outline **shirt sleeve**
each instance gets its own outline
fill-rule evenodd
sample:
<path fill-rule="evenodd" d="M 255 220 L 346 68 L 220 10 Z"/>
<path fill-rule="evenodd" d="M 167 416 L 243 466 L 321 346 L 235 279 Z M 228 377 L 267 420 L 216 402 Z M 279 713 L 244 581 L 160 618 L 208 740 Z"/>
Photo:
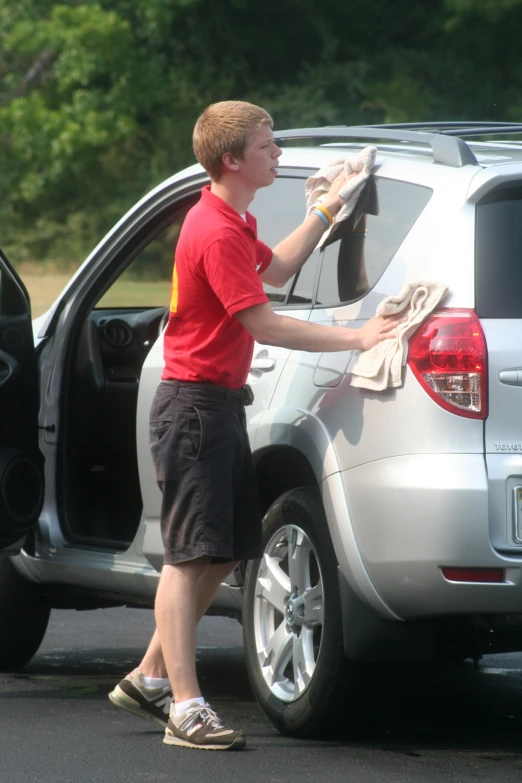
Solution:
<path fill-rule="evenodd" d="M 231 316 L 243 309 L 258 304 L 263 304 L 269 301 L 264 291 L 259 275 L 260 270 L 255 270 L 258 263 L 269 265 L 271 258 L 271 251 L 266 245 L 262 246 L 270 251 L 270 258 L 267 262 L 267 253 L 262 249 L 259 256 L 248 243 L 237 236 L 231 236 L 218 239 L 208 247 L 202 257 L 202 263 L 206 277 L 213 291 L 220 301 L 227 312 Z"/>
<path fill-rule="evenodd" d="M 260 240 L 257 238 L 256 243 L 257 263 L 256 268 L 258 275 L 262 274 L 268 267 L 272 261 L 273 253 L 272 249 Z"/>

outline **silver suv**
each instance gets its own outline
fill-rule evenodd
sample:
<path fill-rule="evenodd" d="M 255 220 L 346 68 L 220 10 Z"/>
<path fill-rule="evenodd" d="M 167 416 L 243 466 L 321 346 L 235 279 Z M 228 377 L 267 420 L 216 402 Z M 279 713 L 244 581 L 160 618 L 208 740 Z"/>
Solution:
<path fill-rule="evenodd" d="M 379 147 L 363 244 L 348 232 L 315 253 L 285 289 L 266 289 L 275 308 L 294 318 L 318 323 L 361 326 L 385 296 L 397 294 L 408 281 L 435 280 L 450 287 L 443 308 L 430 315 L 410 340 L 402 387 L 373 393 L 350 385 L 353 352 L 314 354 L 256 344 L 249 380 L 256 400 L 246 413 L 264 513 L 265 551 L 261 560 L 242 565 L 219 591 L 212 611 L 242 620 L 247 664 L 254 692 L 272 723 L 287 735 L 306 736 L 324 729 L 358 662 L 478 658 L 485 653 L 522 650 L 522 144 L 508 139 L 522 130 L 513 124 L 444 123 L 435 125 L 316 128 L 276 133 L 280 143 L 304 139 L 302 146 L 285 146 L 275 184 L 257 194 L 253 207 L 262 240 L 273 246 L 304 219 L 305 179 L 329 161 L 354 153 L 371 142 Z M 22 667 L 39 648 L 52 607 L 86 609 L 119 605 L 152 607 L 162 558 L 159 524 L 160 500 L 148 448 L 148 413 L 162 367 L 162 334 L 168 308 L 149 305 L 145 283 L 142 302 L 125 300 L 126 270 L 139 259 L 171 258 L 181 222 L 207 180 L 202 168 L 194 165 L 161 184 L 130 210 L 89 256 L 49 311 L 31 324 L 27 292 L 4 256 L 0 261 L 0 543 L 6 554 L 0 561 L 0 666 Z"/>

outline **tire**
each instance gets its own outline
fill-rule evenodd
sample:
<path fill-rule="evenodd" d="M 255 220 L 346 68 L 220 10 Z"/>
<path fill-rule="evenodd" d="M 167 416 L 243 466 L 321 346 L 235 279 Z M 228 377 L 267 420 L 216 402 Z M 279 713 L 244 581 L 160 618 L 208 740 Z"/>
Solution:
<path fill-rule="evenodd" d="M 45 635 L 50 615 L 50 607 L 43 594 L 41 588 L 20 576 L 7 557 L 0 556 L 0 671 L 10 671 L 24 666 L 36 653 Z"/>
<path fill-rule="evenodd" d="M 298 488 L 285 493 L 274 502 L 263 519 L 264 537 L 264 553 L 261 559 L 249 563 L 246 571 L 243 620 L 245 654 L 249 678 L 258 702 L 273 725 L 284 734 L 295 737 L 321 736 L 331 730 L 330 722 L 339 716 L 338 710 L 344 699 L 343 683 L 346 675 L 347 663 L 344 655 L 342 622 L 338 582 L 338 568 L 319 492 L 306 488 Z M 293 561 L 288 558 L 289 542 L 295 554 Z"/>

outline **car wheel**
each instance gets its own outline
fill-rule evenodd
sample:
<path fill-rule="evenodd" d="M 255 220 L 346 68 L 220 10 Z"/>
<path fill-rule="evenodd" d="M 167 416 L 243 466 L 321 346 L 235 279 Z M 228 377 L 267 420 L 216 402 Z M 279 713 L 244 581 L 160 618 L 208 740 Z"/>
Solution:
<path fill-rule="evenodd" d="M 344 654 L 337 565 L 322 504 L 318 492 L 311 489 L 298 488 L 283 494 L 269 509 L 264 519 L 264 553 L 260 560 L 250 562 L 246 570 L 243 620 L 245 653 L 248 672 L 257 700 L 274 726 L 283 733 L 295 737 L 318 736 L 328 731 L 343 699 L 343 682 L 347 663 Z"/>
<path fill-rule="evenodd" d="M 13 566 L 8 558 L 0 556 L 0 670 L 7 671 L 22 667 L 35 655 L 45 635 L 50 615 L 50 608 L 39 587 L 21 577 Z"/>

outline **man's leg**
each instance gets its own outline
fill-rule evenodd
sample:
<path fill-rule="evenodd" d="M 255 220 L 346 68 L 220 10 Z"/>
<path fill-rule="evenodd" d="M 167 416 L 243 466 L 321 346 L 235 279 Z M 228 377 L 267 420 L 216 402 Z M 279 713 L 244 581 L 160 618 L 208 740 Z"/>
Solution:
<path fill-rule="evenodd" d="M 196 672 L 196 629 L 202 607 L 213 596 L 223 574 L 222 569 L 216 569 L 209 565 L 209 557 L 163 566 L 156 599 L 156 621 L 167 671 L 171 683 L 174 700 L 170 708 L 168 724 L 165 731 L 164 744 L 204 749 L 221 750 L 245 747 L 245 738 L 243 732 L 228 728 L 201 695 Z M 198 607 L 198 591 L 201 603 Z"/>
<path fill-rule="evenodd" d="M 145 654 L 138 668 L 142 675 L 152 678 L 167 678 L 167 673 L 163 657 L 159 635 L 157 628 L 156 628 L 150 642 Z"/>
<path fill-rule="evenodd" d="M 158 629 L 156 628 L 145 654 L 139 666 L 122 680 L 108 696 L 114 705 L 163 726 L 167 724 L 171 695 L 171 689 L 163 656 Z M 211 603 L 221 583 L 237 564 L 235 561 L 209 565 L 197 583 L 196 617 L 198 621 L 205 613 Z"/>
<path fill-rule="evenodd" d="M 198 621 L 203 617 L 213 600 L 220 585 L 233 570 L 238 565 L 239 561 L 235 561 L 209 565 L 198 585 L 197 602 L 197 617 Z"/>
<path fill-rule="evenodd" d="M 198 581 L 197 590 L 196 615 L 198 621 L 204 616 L 214 597 L 220 585 L 236 566 L 238 562 L 228 562 L 209 565 L 204 573 Z M 168 677 L 161 646 L 158 630 L 156 628 L 145 654 L 138 668 L 142 675 L 152 678 L 164 678 Z"/>
<path fill-rule="evenodd" d="M 168 724 L 165 733 L 164 742 L 169 745 L 217 750 L 245 747 L 245 738 L 243 732 L 228 728 L 201 695 L 196 672 L 196 633 L 201 607 L 198 607 L 198 589 L 206 604 L 210 594 L 214 595 L 217 584 L 217 574 L 213 568 L 208 576 L 210 558 L 206 557 L 171 565 L 164 564 L 156 597 L 156 621 L 167 671 L 172 687 L 174 702 L 170 707 Z"/>
<path fill-rule="evenodd" d="M 155 609 L 156 622 L 167 671 L 175 700 L 180 702 L 201 696 L 195 670 L 197 611 L 197 591 L 198 583 L 208 567 L 208 558 L 200 558 L 173 565 L 164 565 L 161 575 L 156 596 Z"/>
<path fill-rule="evenodd" d="M 195 667 L 197 623 L 209 606 L 221 582 L 237 563 L 209 565 L 207 557 L 174 565 L 164 565 L 156 597 L 156 620 L 167 672 L 170 680 L 175 701 L 182 702 L 201 695 L 197 680 Z"/>

